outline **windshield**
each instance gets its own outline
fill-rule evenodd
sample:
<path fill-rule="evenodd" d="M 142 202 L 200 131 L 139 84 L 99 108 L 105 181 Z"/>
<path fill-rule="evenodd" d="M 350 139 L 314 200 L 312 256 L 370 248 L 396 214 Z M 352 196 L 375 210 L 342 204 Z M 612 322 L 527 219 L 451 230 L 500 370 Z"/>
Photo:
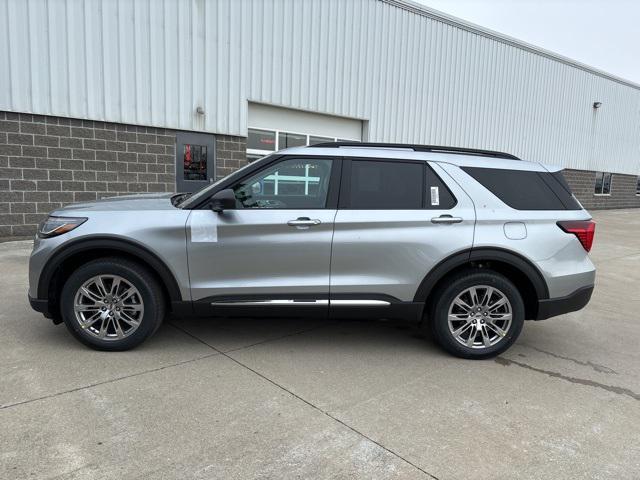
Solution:
<path fill-rule="evenodd" d="M 242 167 L 226 177 L 224 177 L 211 184 L 204 187 L 202 189 L 182 198 L 178 206 L 181 208 L 190 208 L 196 205 L 211 194 L 212 190 L 216 188 L 222 181 L 231 178 L 241 177 L 246 169 L 255 162 L 252 162 Z"/>

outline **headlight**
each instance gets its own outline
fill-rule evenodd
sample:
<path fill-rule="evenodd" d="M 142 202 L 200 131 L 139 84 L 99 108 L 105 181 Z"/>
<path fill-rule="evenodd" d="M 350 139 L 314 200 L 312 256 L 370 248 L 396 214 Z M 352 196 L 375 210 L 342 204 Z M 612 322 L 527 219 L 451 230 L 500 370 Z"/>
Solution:
<path fill-rule="evenodd" d="M 51 216 L 39 224 L 38 231 L 38 236 L 42 238 L 48 238 L 57 236 L 68 232 L 76 228 L 85 222 L 88 218 L 74 217 L 57 217 Z"/>

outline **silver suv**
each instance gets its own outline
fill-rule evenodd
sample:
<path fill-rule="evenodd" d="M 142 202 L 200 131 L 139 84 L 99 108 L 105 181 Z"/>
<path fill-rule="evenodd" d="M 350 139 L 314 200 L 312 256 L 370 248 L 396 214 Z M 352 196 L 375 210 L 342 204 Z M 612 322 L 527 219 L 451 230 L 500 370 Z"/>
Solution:
<path fill-rule="evenodd" d="M 259 160 L 193 194 L 134 195 L 72 205 L 54 211 L 40 226 L 30 260 L 30 302 L 33 308 L 67 327 L 81 342 L 100 350 L 124 350 L 137 346 L 155 332 L 168 312 L 181 316 L 283 316 L 345 318 L 400 318 L 422 323 L 445 350 L 463 358 L 486 358 L 503 352 L 517 339 L 525 319 L 539 320 L 580 309 L 590 301 L 596 272 L 588 256 L 596 224 L 573 196 L 559 169 L 527 162 L 505 153 L 446 147 L 338 142 L 284 150 Z"/>

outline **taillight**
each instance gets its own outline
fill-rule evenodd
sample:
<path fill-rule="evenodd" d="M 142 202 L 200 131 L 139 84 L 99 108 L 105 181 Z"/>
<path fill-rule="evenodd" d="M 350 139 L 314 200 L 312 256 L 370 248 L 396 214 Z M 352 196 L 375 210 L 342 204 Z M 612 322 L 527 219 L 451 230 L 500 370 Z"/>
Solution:
<path fill-rule="evenodd" d="M 592 246 L 595 230 L 595 222 L 591 221 L 558 221 L 557 224 L 562 230 L 568 233 L 574 234 L 578 239 L 586 251 L 589 252 Z"/>

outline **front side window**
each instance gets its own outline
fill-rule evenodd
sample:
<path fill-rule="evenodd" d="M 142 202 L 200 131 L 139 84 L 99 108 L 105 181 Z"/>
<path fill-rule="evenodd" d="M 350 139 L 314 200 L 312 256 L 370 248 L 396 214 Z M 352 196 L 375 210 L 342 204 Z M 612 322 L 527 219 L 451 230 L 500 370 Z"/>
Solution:
<path fill-rule="evenodd" d="M 352 160 L 351 165 L 351 171 L 347 195 L 349 209 L 423 209 L 423 197 L 425 193 L 424 184 L 423 165 L 419 163 L 406 163 L 398 161 L 382 161 Z"/>
<path fill-rule="evenodd" d="M 314 159 L 302 158 L 284 160 L 266 168 L 248 178 L 243 180 L 232 187 L 238 202 L 242 208 L 299 209 L 321 209 L 326 207 L 329 186 L 332 166 L 332 160 L 326 159 Z"/>
<path fill-rule="evenodd" d="M 596 172 L 594 190 L 594 194 L 599 195 L 609 195 L 611 192 L 611 186 L 612 174 L 604 172 Z"/>

